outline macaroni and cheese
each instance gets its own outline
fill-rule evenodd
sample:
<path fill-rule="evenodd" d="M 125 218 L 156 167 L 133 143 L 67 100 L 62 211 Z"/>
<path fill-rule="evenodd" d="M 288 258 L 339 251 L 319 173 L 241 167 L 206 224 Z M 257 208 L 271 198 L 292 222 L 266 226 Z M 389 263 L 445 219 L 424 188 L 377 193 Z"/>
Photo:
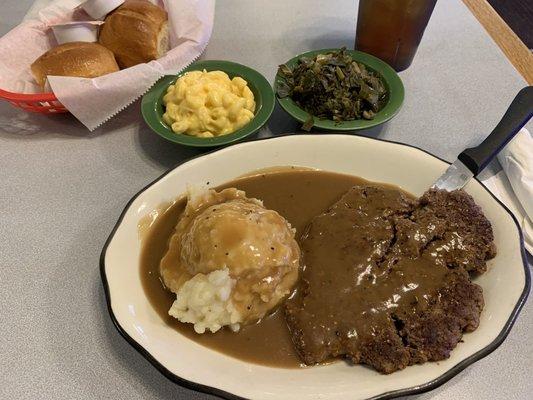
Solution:
<path fill-rule="evenodd" d="M 189 71 L 178 79 L 174 85 L 170 85 L 163 99 L 166 109 L 162 119 L 171 127 L 174 132 L 200 137 L 214 137 L 229 134 L 241 128 L 253 119 L 256 104 L 252 93 L 246 81 L 239 77 L 230 78 L 224 71 L 206 71 Z"/>

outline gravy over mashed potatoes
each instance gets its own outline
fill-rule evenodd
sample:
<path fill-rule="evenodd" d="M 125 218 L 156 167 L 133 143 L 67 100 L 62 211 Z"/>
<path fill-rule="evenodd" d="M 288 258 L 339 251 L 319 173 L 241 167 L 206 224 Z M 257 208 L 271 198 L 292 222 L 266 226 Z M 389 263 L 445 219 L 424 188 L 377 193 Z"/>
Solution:
<path fill-rule="evenodd" d="M 160 273 L 166 287 L 177 295 L 168 313 L 182 322 L 193 323 L 196 333 L 215 332 L 226 325 L 236 332 L 240 326 L 255 323 L 269 313 L 290 294 L 298 278 L 300 254 L 293 227 L 279 214 L 264 207 L 261 201 L 246 197 L 246 193 L 231 187 L 221 191 L 209 190 L 195 194 L 189 193 L 187 204 L 170 240 L 168 250 L 160 264 Z"/>
<path fill-rule="evenodd" d="M 168 88 L 163 100 L 166 110 L 163 115 L 163 119 L 175 133 L 180 133 L 200 137 L 214 137 L 229 134 L 239 129 L 250 122 L 253 118 L 256 105 L 253 94 L 249 88 L 247 82 L 240 77 L 231 78 L 223 71 L 209 71 L 204 70 L 187 72 Z"/>

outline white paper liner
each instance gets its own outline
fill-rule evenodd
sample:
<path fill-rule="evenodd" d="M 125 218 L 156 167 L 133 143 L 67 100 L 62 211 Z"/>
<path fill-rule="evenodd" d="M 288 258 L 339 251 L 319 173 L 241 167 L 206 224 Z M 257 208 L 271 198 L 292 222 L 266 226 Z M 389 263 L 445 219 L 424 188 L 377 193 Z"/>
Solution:
<path fill-rule="evenodd" d="M 160 78 L 165 75 L 178 73 L 200 56 L 205 49 L 212 32 L 215 0 L 163 0 L 155 3 L 165 8 L 169 16 L 171 50 L 163 57 L 158 60 L 139 65 L 94 79 L 49 76 L 49 80 L 54 93 L 64 106 L 91 131 L 118 113 L 139 98 Z M 33 7 L 30 11 L 32 16 L 38 17 L 27 19 L 0 39 L 0 88 L 17 93 L 39 93 L 40 91 L 32 76 L 29 68 L 32 62 L 43 53 L 57 44 L 49 25 L 66 22 L 91 19 L 82 9 L 75 9 L 84 1 L 80 0 L 58 0 L 38 11 Z M 39 0 L 39 4 L 43 4 L 43 0 Z"/>

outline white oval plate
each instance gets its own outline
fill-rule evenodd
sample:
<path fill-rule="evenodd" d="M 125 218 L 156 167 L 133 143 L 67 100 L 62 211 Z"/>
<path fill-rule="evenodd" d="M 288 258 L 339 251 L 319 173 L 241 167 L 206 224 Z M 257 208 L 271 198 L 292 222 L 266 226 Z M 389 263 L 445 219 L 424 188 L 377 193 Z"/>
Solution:
<path fill-rule="evenodd" d="M 185 162 L 148 185 L 129 202 L 104 247 L 101 257 L 101 273 L 111 317 L 119 332 L 166 377 L 182 385 L 227 398 L 269 399 L 384 399 L 427 391 L 445 382 L 470 364 L 487 355 L 501 344 L 507 335 L 529 292 L 530 281 L 520 229 L 510 212 L 477 181 L 473 180 L 465 188 L 482 208 L 493 226 L 498 255 L 488 263 L 488 271 L 474 281 L 483 287 L 485 303 L 479 328 L 474 333 L 468 333 L 446 361 L 413 366 L 389 375 L 383 375 L 363 366 L 350 366 L 341 362 L 325 366 L 291 370 L 261 366 L 241 361 L 206 348 L 184 337 L 164 323 L 150 304 L 143 290 L 139 270 L 140 242 L 137 225 L 141 218 L 164 202 L 172 200 L 186 191 L 186 185 L 210 182 L 210 186 L 216 186 L 254 170 L 271 167 L 293 165 L 355 175 L 373 181 L 395 184 L 416 195 L 422 194 L 447 167 L 447 163 L 419 149 L 401 144 L 363 137 L 343 135 L 306 135 L 286 136 L 234 145 Z"/>

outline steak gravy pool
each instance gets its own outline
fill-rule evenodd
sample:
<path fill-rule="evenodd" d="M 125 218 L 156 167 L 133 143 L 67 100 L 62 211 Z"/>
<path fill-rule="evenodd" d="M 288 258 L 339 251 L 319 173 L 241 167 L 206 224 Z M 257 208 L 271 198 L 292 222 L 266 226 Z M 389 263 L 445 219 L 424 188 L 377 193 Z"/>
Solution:
<path fill-rule="evenodd" d="M 391 307 L 399 307 L 398 314 L 422 311 L 429 307 L 430 299 L 439 289 L 439 283 L 447 274 L 446 266 L 427 257 L 419 257 L 415 263 L 402 258 L 399 263 L 403 269 L 397 274 L 381 277 L 376 269 L 384 263 L 397 264 L 400 257 L 393 250 L 389 255 L 384 249 L 392 248 L 396 239 L 391 220 L 397 214 L 408 213 L 416 202 L 415 197 L 395 186 L 370 182 L 358 177 L 314 170 L 282 169 L 276 171 L 246 176 L 221 185 L 217 189 L 232 187 L 245 191 L 248 197 L 262 199 L 266 208 L 275 210 L 290 222 L 302 249 L 304 286 L 300 283 L 288 303 L 289 332 L 283 304 L 272 314 L 256 324 L 242 327 L 237 334 L 226 328 L 214 333 L 197 334 L 190 324 L 183 324 L 167 314 L 176 296 L 164 288 L 159 275 L 159 263 L 167 251 L 168 241 L 185 206 L 185 200 L 179 200 L 159 215 L 143 238 L 143 248 L 141 256 L 141 275 L 144 288 L 150 302 L 165 323 L 196 343 L 245 361 L 273 367 L 296 368 L 309 364 L 330 362 L 335 357 L 351 354 L 345 349 L 351 345 L 362 346 L 357 340 L 338 345 L 327 345 L 342 333 L 350 336 L 354 327 L 365 335 L 372 335 L 373 326 L 364 326 L 365 313 L 377 310 L 372 322 L 378 326 L 388 320 Z M 346 193 L 355 186 L 365 196 L 367 186 L 376 198 L 365 213 L 373 220 L 385 209 L 390 210 L 390 214 L 374 222 L 356 219 L 350 207 L 369 207 L 357 201 L 358 191 Z M 317 336 L 321 346 L 306 335 L 317 330 L 310 315 L 317 315 L 319 325 L 333 324 Z M 407 358 L 402 365 L 396 363 L 392 369 L 381 368 L 381 372 L 390 372 L 410 364 Z M 332 305 L 343 303 L 343 310 L 331 318 Z M 339 252 L 326 263 L 329 256 L 320 250 Z M 411 284 L 412 291 L 407 294 L 398 292 L 402 289 Z M 382 283 L 376 291 L 371 291 L 372 281 Z M 322 244 L 318 236 L 323 235 L 329 242 Z M 341 206 L 339 199 L 346 199 L 347 208 Z M 481 292 L 473 301 L 478 305 Z M 374 367 L 380 371 L 381 360 Z M 306 265 L 312 267 L 312 271 L 305 271 Z M 364 229 L 369 230 L 365 235 L 360 232 Z M 351 358 L 355 362 L 369 362 Z M 350 279 L 355 282 L 350 289 Z M 326 301 L 317 301 L 322 296 Z M 419 268 L 424 272 L 418 275 Z M 356 300 L 358 304 L 348 303 Z"/>

